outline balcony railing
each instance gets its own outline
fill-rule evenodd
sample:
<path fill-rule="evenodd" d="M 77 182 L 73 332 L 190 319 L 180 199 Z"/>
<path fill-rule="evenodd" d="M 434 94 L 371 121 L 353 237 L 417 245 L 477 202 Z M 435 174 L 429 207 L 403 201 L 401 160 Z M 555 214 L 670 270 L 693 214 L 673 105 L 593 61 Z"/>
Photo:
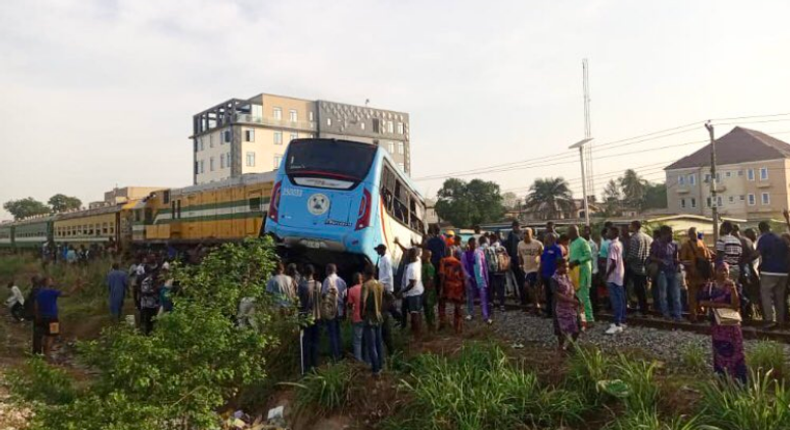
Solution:
<path fill-rule="evenodd" d="M 317 127 L 315 122 L 305 121 L 301 121 L 279 120 L 247 114 L 236 114 L 235 121 L 238 123 L 258 124 L 266 126 L 281 128 L 303 130 L 316 131 Z"/>

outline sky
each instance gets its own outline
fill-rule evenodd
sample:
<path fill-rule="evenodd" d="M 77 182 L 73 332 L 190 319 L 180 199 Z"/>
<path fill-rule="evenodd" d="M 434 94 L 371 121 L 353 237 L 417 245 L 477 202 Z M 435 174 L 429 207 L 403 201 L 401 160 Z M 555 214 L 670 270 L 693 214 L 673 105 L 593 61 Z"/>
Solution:
<path fill-rule="evenodd" d="M 580 197 L 579 167 L 567 147 L 584 137 L 581 59 L 589 58 L 595 190 L 599 195 L 606 181 L 628 167 L 643 172 L 646 179 L 661 180 L 661 166 L 701 147 L 707 134 L 700 122 L 664 137 L 607 149 L 607 143 L 709 119 L 743 117 L 753 118 L 715 121 L 717 136 L 738 125 L 761 130 L 790 142 L 790 116 L 763 116 L 790 112 L 790 25 L 790 1 L 685 1 L 639 2 L 623 0 L 487 1 L 301 1 L 24 0 L 0 2 L 0 192 L 0 202 L 31 196 L 44 201 L 57 192 L 77 196 L 85 202 L 101 200 L 105 190 L 128 185 L 177 187 L 191 185 L 192 144 L 189 139 L 192 115 L 231 97 L 247 98 L 262 92 L 362 104 L 410 113 L 413 175 L 425 195 L 434 195 L 444 179 L 423 180 L 427 176 L 444 175 L 497 181 L 503 190 L 523 195 L 535 178 L 563 176 Z M 454 173 L 531 159 L 504 172 L 460 176 Z M 0 220 L 11 217 L 0 209 Z"/>

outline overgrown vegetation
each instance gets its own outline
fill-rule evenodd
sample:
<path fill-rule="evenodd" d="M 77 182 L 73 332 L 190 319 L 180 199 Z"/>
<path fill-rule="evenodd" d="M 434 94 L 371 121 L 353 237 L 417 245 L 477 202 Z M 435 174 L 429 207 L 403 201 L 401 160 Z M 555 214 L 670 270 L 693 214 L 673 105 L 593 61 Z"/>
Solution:
<path fill-rule="evenodd" d="M 751 372 L 749 383 L 744 387 L 739 383 L 731 380 L 712 382 L 705 385 L 703 392 L 703 418 L 710 424 L 722 430 L 773 430 L 790 428 L 790 392 L 783 383 L 772 378 L 770 373 Z"/>
<path fill-rule="evenodd" d="M 701 346 L 696 344 L 690 344 L 681 349 L 681 362 L 688 370 L 695 371 L 703 371 L 710 368 L 710 365 L 707 358 L 710 356 L 710 352 Z"/>
<path fill-rule="evenodd" d="M 404 413 L 389 419 L 384 428 L 413 429 L 487 429 L 516 428 L 525 424 L 555 428 L 567 423 L 579 422 L 586 406 L 580 396 L 568 391 L 541 386 L 534 373 L 525 370 L 509 360 L 502 349 L 494 345 L 471 343 L 463 348 L 455 359 L 431 354 L 419 355 L 410 366 L 410 373 L 402 382 L 404 391 L 412 400 L 405 409 Z"/>
<path fill-rule="evenodd" d="M 338 410 L 348 402 L 350 390 L 354 380 L 358 375 L 358 371 L 351 363 L 343 361 L 338 363 L 328 365 L 306 375 L 298 384 L 294 384 L 297 388 L 295 402 L 295 406 L 298 413 L 310 410 L 323 414 Z"/>
<path fill-rule="evenodd" d="M 783 346 L 773 341 L 760 341 L 746 351 L 747 358 L 747 362 L 751 368 L 757 372 L 764 373 L 771 372 L 772 377 L 780 379 L 787 375 L 786 370 L 786 360 Z"/>
<path fill-rule="evenodd" d="M 123 324 L 106 328 L 99 339 L 79 344 L 79 358 L 97 371 L 97 377 L 70 393 L 65 375 L 48 370 L 45 364 L 33 360 L 29 364 L 33 371 L 16 374 L 14 392 L 35 405 L 33 429 L 62 430 L 70 429 L 95 430 L 111 428 L 141 430 L 215 428 L 219 422 L 218 410 L 249 388 L 263 383 L 269 374 L 267 354 L 280 344 L 282 336 L 293 336 L 288 342 L 295 342 L 298 323 L 294 315 L 276 311 L 265 293 L 265 283 L 276 261 L 271 240 L 248 240 L 242 244 L 226 244 L 209 254 L 199 266 L 175 267 L 174 276 L 181 289 L 180 294 L 174 297 L 174 311 L 158 318 L 152 335 L 144 336 Z M 233 318 L 241 297 L 254 297 L 259 330 L 237 327 Z M 54 380 L 61 389 L 53 392 L 44 388 Z"/>

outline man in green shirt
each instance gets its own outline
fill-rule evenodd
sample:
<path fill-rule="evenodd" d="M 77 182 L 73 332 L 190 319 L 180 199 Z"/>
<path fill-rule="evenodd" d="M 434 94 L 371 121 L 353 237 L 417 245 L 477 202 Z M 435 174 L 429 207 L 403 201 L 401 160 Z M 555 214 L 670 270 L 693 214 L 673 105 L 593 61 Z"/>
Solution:
<path fill-rule="evenodd" d="M 592 270 L 592 255 L 591 248 L 588 241 L 581 237 L 577 226 L 573 225 L 568 228 L 568 235 L 570 240 L 569 259 L 571 269 L 579 268 L 579 283 L 577 291 L 577 296 L 584 308 L 585 323 L 583 323 L 583 327 L 595 321 L 590 298 L 590 294 Z"/>

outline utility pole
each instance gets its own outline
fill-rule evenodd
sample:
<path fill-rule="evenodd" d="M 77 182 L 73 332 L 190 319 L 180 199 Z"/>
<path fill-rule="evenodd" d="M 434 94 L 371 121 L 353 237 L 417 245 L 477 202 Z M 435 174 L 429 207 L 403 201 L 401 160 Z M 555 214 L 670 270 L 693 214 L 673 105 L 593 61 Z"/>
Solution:
<path fill-rule="evenodd" d="M 708 120 L 705 125 L 705 126 L 709 134 L 710 142 L 711 170 L 710 168 L 711 176 L 710 183 L 712 215 L 713 223 L 713 230 L 714 244 L 718 242 L 719 238 L 719 225 L 718 210 L 716 190 L 716 142 L 714 136 L 714 125 Z"/>
<path fill-rule="evenodd" d="M 583 196 L 583 205 L 585 216 L 585 225 L 590 226 L 589 213 L 589 209 L 587 191 L 586 175 L 585 162 L 585 151 L 587 147 L 587 144 L 591 142 L 594 138 L 586 138 L 569 147 L 570 149 L 574 149 L 578 148 L 580 152 L 580 159 L 582 180 Z"/>

